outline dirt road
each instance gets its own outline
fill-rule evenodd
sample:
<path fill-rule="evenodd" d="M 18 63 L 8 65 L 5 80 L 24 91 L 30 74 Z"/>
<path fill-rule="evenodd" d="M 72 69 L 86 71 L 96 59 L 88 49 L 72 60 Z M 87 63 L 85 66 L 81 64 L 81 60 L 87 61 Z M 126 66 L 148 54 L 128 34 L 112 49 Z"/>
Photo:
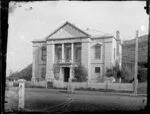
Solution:
<path fill-rule="evenodd" d="M 40 111 L 44 112 L 48 111 L 53 112 L 61 112 L 80 111 L 90 111 L 88 112 L 97 111 L 137 111 L 143 109 L 146 105 L 146 97 L 139 97 L 119 95 L 114 95 L 110 93 L 99 92 L 91 91 L 75 91 L 75 93 L 73 94 L 68 94 L 66 90 L 52 89 L 26 88 L 25 91 L 25 109 L 29 110 L 30 111 Z M 9 99 L 13 99 L 10 101 L 12 101 L 10 105 L 12 105 L 12 102 L 17 100 L 14 94 L 11 95 L 13 96 L 9 95 Z M 16 89 L 11 89 L 11 91 L 16 91 Z M 16 105 L 15 102 L 13 106 Z"/>

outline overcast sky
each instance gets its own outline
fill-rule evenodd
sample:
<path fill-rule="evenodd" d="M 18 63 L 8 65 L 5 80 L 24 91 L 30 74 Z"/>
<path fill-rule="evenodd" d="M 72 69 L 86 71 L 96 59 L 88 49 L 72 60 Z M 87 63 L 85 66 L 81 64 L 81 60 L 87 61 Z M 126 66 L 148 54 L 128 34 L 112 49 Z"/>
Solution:
<path fill-rule="evenodd" d="M 85 2 L 81 1 L 77 2 L 69 1 L 71 2 L 65 1 L 60 2 L 56 1 L 50 1 L 48 2 L 17 2 L 16 8 L 15 8 L 9 13 L 9 17 L 8 24 L 9 22 L 8 37 L 7 60 L 7 74 L 10 69 L 14 71 L 18 71 L 22 69 L 28 65 L 32 63 L 32 40 L 37 39 L 41 39 L 47 36 L 66 21 L 68 21 L 72 23 L 78 27 L 84 30 L 87 28 L 96 29 L 102 31 L 106 33 L 110 33 L 115 35 L 116 30 L 119 30 L 121 38 L 125 40 L 129 39 L 133 39 L 135 36 L 135 31 L 139 29 L 139 36 L 143 35 L 148 34 L 148 20 L 149 18 L 144 9 L 146 2 L 130 2 L 132 1 L 124 2 L 117 2 L 101 1 Z M 10 5 L 14 4 L 12 2 Z"/>

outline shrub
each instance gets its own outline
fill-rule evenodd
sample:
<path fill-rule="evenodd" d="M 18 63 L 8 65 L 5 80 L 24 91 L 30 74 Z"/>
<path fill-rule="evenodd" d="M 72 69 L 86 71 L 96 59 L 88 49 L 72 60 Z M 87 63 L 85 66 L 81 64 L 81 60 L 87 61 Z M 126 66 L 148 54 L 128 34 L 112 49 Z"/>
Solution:
<path fill-rule="evenodd" d="M 108 69 L 108 67 L 106 71 L 106 76 L 109 77 L 114 77 L 116 80 L 117 82 L 118 80 L 121 76 L 121 72 L 120 67 L 118 61 L 116 61 L 115 66 L 114 65 L 112 69 Z"/>
<path fill-rule="evenodd" d="M 13 87 L 19 87 L 19 83 L 17 82 L 13 82 Z"/>
<path fill-rule="evenodd" d="M 131 65 L 127 64 L 123 64 L 122 67 L 121 72 L 121 76 L 122 82 L 131 82 L 133 80 L 134 74 L 134 67 Z"/>
<path fill-rule="evenodd" d="M 82 82 L 87 81 L 87 70 L 81 65 L 79 66 L 74 68 L 74 78 L 76 78 L 72 81 Z"/>
<path fill-rule="evenodd" d="M 138 81 L 141 82 L 146 82 L 147 80 L 147 68 L 143 68 L 139 67 L 138 70 Z"/>
<path fill-rule="evenodd" d="M 53 82 L 47 82 L 47 87 L 52 88 L 53 88 Z"/>
<path fill-rule="evenodd" d="M 106 72 L 106 76 L 109 77 L 113 76 L 113 69 L 108 69 L 107 67 Z"/>

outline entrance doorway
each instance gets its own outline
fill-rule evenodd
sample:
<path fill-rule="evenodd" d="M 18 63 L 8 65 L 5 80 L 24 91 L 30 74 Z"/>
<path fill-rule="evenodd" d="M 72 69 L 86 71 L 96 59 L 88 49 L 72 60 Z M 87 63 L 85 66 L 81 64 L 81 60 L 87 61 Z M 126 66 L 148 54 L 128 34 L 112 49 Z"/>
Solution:
<path fill-rule="evenodd" d="M 69 77 L 70 73 L 70 68 L 68 67 L 64 67 L 64 82 L 68 82 Z"/>

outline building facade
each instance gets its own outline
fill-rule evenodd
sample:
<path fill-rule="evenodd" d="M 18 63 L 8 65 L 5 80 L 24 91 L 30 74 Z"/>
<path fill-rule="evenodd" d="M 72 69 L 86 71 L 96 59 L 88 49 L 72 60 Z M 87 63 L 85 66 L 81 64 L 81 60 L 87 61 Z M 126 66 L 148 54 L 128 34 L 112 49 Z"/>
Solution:
<path fill-rule="evenodd" d="M 115 65 L 115 64 L 117 60 L 119 64 L 121 67 L 121 53 L 122 51 L 121 46 L 121 42 L 119 36 L 119 31 L 116 32 L 116 38 L 112 35 L 106 34 L 101 35 L 99 31 L 87 29 L 83 31 L 74 25 L 68 22 L 66 22 L 43 40 L 35 40 L 31 43 L 33 43 L 33 59 L 32 76 L 32 80 L 35 81 L 45 80 L 46 81 L 51 81 L 58 80 L 62 82 L 68 82 L 69 79 L 74 79 L 74 73 L 75 75 L 74 69 L 82 65 L 86 70 L 87 74 L 87 80 L 90 82 L 103 82 L 103 81 L 106 71 L 107 68 L 110 68 Z"/>

